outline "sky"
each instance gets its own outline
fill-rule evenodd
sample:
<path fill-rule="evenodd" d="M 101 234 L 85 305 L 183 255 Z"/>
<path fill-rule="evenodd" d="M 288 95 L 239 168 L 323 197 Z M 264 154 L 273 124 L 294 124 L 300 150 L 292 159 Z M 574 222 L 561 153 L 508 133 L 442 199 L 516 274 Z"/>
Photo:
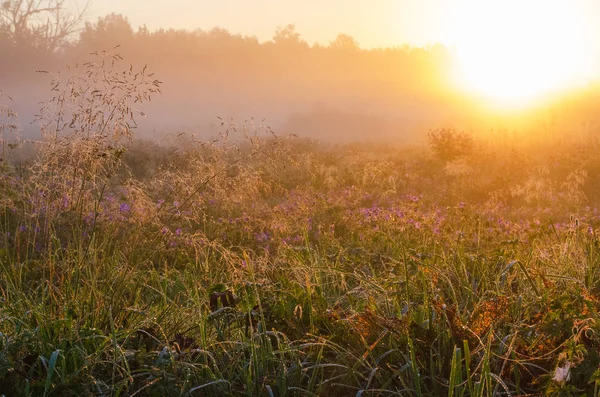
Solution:
<path fill-rule="evenodd" d="M 362 48 L 407 46 L 421 47 L 440 42 L 456 54 L 460 64 L 455 74 L 461 85 L 472 92 L 510 102 L 537 97 L 569 87 L 584 86 L 591 81 L 600 79 L 600 0 L 168 0 L 91 0 L 87 18 L 93 21 L 112 12 L 125 15 L 135 29 L 144 24 L 151 30 L 166 28 L 207 31 L 215 27 L 224 28 L 233 33 L 257 37 L 262 42 L 271 40 L 278 26 L 294 24 L 302 39 L 311 44 L 318 43 L 326 45 L 340 33 L 351 35 Z"/>
<path fill-rule="evenodd" d="M 496 15 L 480 11 L 504 5 L 505 0 L 220 0 L 92 0 L 88 16 L 92 20 L 112 12 L 126 15 L 134 27 L 146 24 L 151 30 L 161 28 L 201 29 L 206 30 L 218 26 L 236 33 L 255 36 L 262 41 L 270 40 L 277 26 L 293 23 L 304 39 L 310 43 L 318 42 L 326 44 L 339 33 L 351 34 L 362 47 L 383 47 L 407 44 L 418 46 L 440 43 L 450 46 L 460 45 L 456 36 L 456 31 L 476 20 L 484 24 L 489 20 L 493 22 Z M 575 9 L 587 18 L 586 26 L 599 26 L 600 0 L 520 0 L 510 11 L 514 14 L 519 14 L 519 4 L 532 5 L 539 10 L 539 18 L 544 18 L 544 9 L 549 5 L 561 3 Z M 571 26 L 562 26 L 557 20 L 556 29 L 569 29 Z M 596 28 L 595 33 L 600 33 L 600 29 Z"/>
<path fill-rule="evenodd" d="M 443 27 L 447 22 L 446 17 L 453 1 L 447 0 L 252 0 L 92 0 L 88 17 L 93 20 L 108 13 L 113 12 L 126 15 L 134 27 L 146 24 L 149 29 L 167 28 L 198 29 L 208 30 L 217 25 L 232 32 L 255 36 L 263 42 L 271 39 L 277 27 L 282 25 L 295 24 L 303 39 L 311 43 L 318 42 L 326 44 L 333 40 L 339 32 L 352 35 L 362 47 L 386 47 L 406 44 L 421 46 L 444 41 Z"/>
<path fill-rule="evenodd" d="M 465 103 L 516 113 L 521 109 L 538 107 L 569 92 L 586 92 L 600 84 L 600 0 L 90 0 L 85 18 L 92 23 L 112 12 L 126 16 L 135 30 L 145 24 L 150 31 L 161 29 L 209 30 L 215 27 L 223 28 L 233 33 L 257 37 L 261 42 L 270 41 L 278 27 L 294 23 L 303 40 L 312 43 L 327 45 L 341 33 L 351 35 L 362 48 L 408 46 L 420 47 L 440 43 L 451 49 L 451 62 L 444 62 L 444 86 L 455 90 L 449 99 L 458 103 L 466 96 Z M 253 116 L 265 114 L 265 109 L 274 110 L 265 116 L 285 118 L 290 104 L 300 103 L 302 97 L 336 98 L 331 100 L 336 106 L 347 97 L 342 89 L 326 91 L 327 86 L 292 86 L 296 91 L 285 104 L 278 95 L 285 90 L 274 81 L 269 96 L 261 89 L 246 95 L 238 108 L 232 105 L 230 98 L 220 98 L 208 114 Z M 394 91 L 391 83 L 389 92 L 379 86 L 366 94 L 352 91 L 354 96 L 348 94 L 348 100 L 359 102 L 372 95 L 396 99 L 413 93 Z M 249 110 L 244 106 L 254 94 L 265 97 L 265 104 Z M 429 123 L 434 110 L 416 103 L 412 113 L 425 114 Z M 365 77 L 365 81 L 384 81 L 384 77 L 370 78 L 379 73 L 379 63 L 373 61 L 372 71 Z M 188 109 L 196 103 L 184 97 L 171 108 Z M 388 105 L 396 111 L 396 104 L 382 100 L 372 108 L 377 110 Z M 66 0 L 81 9 L 88 0 Z M 188 86 L 172 90 L 187 93 Z M 238 96 L 238 87 L 227 86 Z M 305 112 L 305 108 L 299 106 L 292 111 Z M 356 81 L 351 81 L 346 88 L 350 91 Z M 393 69 L 387 79 L 395 81 Z M 440 107 L 440 118 L 448 113 Z M 404 80 L 415 80 L 415 76 L 409 75 Z M 307 101 L 301 106 L 314 106 Z"/>

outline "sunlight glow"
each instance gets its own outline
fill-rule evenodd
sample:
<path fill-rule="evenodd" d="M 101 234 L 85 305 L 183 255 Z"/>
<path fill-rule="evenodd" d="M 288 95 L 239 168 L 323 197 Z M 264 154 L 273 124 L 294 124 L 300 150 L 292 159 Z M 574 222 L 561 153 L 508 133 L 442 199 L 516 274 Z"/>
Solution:
<path fill-rule="evenodd" d="M 569 0 L 509 0 L 499 1 L 477 0 L 462 0 L 452 11 L 450 31 L 451 39 L 455 42 L 459 63 L 456 76 L 460 85 L 471 92 L 497 105 L 521 107 L 550 94 L 568 88 L 573 88 L 586 82 L 591 76 L 593 63 L 586 40 L 585 12 Z"/>

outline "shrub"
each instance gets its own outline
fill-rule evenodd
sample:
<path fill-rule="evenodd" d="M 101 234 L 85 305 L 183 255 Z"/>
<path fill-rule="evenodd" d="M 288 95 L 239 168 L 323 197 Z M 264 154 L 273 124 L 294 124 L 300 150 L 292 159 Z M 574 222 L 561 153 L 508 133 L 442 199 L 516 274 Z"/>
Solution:
<path fill-rule="evenodd" d="M 466 132 L 448 128 L 442 128 L 430 131 L 427 136 L 428 143 L 435 156 L 440 160 L 444 162 L 450 162 L 462 157 L 468 156 L 472 153 L 474 146 L 474 141 L 472 136 Z"/>

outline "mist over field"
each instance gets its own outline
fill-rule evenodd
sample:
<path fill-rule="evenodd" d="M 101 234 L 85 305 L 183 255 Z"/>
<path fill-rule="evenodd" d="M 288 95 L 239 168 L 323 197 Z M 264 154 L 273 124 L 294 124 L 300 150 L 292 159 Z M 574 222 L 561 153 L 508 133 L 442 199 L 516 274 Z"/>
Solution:
<path fill-rule="evenodd" d="M 256 37 L 235 35 L 221 28 L 191 31 L 170 29 L 150 31 L 144 27 L 134 30 L 126 17 L 112 14 L 87 23 L 78 36 L 57 52 L 30 50 L 26 46 L 14 47 L 4 44 L 0 61 L 0 86 L 13 100 L 10 105 L 19 114 L 25 137 L 36 137 L 40 128 L 32 123 L 41 101 L 50 99 L 50 76 L 37 71 L 66 74 L 66 67 L 88 62 L 93 51 L 106 51 L 123 56 L 125 65 L 148 66 L 163 83 L 162 94 L 143 106 L 144 117 L 138 118 L 137 138 L 162 139 L 166 134 L 187 131 L 204 137 L 218 133 L 219 119 L 242 122 L 251 119 L 269 126 L 278 134 L 294 134 L 327 142 L 382 141 L 401 143 L 422 141 L 427 131 L 437 128 L 459 128 L 485 135 L 491 131 L 510 132 L 539 130 L 541 126 L 554 123 L 554 128 L 565 130 L 584 122 L 593 133 L 597 127 L 595 91 L 591 86 L 568 100 L 548 101 L 526 112 L 527 117 L 522 117 L 523 111 L 496 112 L 459 88 L 454 77 L 456 58 L 453 50 L 439 44 L 424 47 L 362 48 L 350 35 L 340 34 L 325 44 L 307 44 L 293 25 L 282 24 L 273 34 L 272 40 L 260 43 Z"/>
<path fill-rule="evenodd" d="M 42 56 L 17 52 L 2 58 L 0 84 L 14 99 L 13 106 L 26 121 L 36 112 L 37 101 L 48 97 L 49 80 L 47 75 L 35 74 L 36 70 L 58 71 L 69 65 L 86 62 L 91 51 L 109 50 L 122 56 L 127 62 L 138 66 L 149 65 L 158 78 L 164 82 L 162 94 L 143 108 L 148 118 L 140 121 L 139 137 L 159 138 L 161 134 L 186 131 L 208 134 L 213 133 L 219 117 L 240 122 L 252 118 L 263 120 L 275 130 L 328 140 L 340 140 L 390 138 L 410 138 L 434 121 L 450 121 L 453 112 L 447 108 L 449 99 L 440 84 L 443 79 L 442 70 L 450 60 L 450 53 L 441 46 L 424 49 L 404 49 L 361 51 L 350 37 L 342 36 L 329 47 L 309 47 L 290 25 L 275 33 L 274 42 L 260 43 L 254 38 L 235 36 L 222 29 L 191 32 L 174 30 L 151 32 L 143 30 L 134 32 L 124 17 L 112 15 L 86 27 L 79 40 L 62 53 Z M 24 126 L 33 134 L 34 128 Z"/>

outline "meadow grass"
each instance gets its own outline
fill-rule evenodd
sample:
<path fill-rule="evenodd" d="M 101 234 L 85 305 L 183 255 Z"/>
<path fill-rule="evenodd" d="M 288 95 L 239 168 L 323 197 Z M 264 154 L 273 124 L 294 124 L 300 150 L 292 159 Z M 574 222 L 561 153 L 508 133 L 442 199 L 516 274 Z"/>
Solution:
<path fill-rule="evenodd" d="M 594 179 L 600 163 L 595 146 L 542 143 L 527 145 L 486 143 L 452 130 L 438 130 L 429 135 L 429 147 L 397 148 L 374 145 L 325 146 L 292 137 L 276 137 L 264 125 L 223 123 L 220 138 L 202 141 L 182 134 L 169 146 L 131 141 L 134 100 L 150 100 L 160 83 L 147 78 L 144 71 L 122 75 L 114 58 L 104 54 L 101 60 L 53 84 L 58 102 L 46 102 L 41 113 L 43 138 L 37 157 L 24 164 L 7 159 L 0 164 L 0 389 L 6 396 L 196 396 L 244 395 L 249 396 L 391 396 L 600 395 L 600 326 L 597 322 L 600 308 L 598 210 L 592 204 L 600 198 L 600 181 Z"/>

